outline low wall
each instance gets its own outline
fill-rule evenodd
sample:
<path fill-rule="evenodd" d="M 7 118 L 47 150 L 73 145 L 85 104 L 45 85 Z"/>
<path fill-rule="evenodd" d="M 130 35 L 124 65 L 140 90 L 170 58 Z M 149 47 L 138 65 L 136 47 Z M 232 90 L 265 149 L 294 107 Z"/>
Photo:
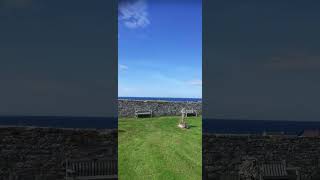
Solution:
<path fill-rule="evenodd" d="M 61 180 L 65 179 L 65 164 L 66 159 L 117 159 L 117 130 L 99 130 L 73 129 L 38 128 L 20 127 L 0 127 L 0 180 Z"/>
<path fill-rule="evenodd" d="M 239 176 L 240 170 L 247 166 L 246 161 L 245 161 L 248 157 L 252 159 L 256 159 L 257 163 L 253 166 L 245 173 L 252 174 L 259 173 L 259 171 L 255 172 L 253 168 L 257 165 L 275 161 L 280 162 L 285 160 L 287 168 L 293 167 L 298 168 L 301 176 L 300 180 L 320 180 L 320 138 L 308 138 L 287 136 L 273 137 L 260 136 L 256 135 L 248 136 L 218 136 L 214 134 L 203 134 L 203 165 L 205 169 L 203 176 L 209 179 L 228 179 L 222 177 Z"/>
<path fill-rule="evenodd" d="M 151 110 L 153 111 L 153 116 L 166 116 L 181 115 L 181 109 L 184 108 L 188 109 L 192 109 L 192 108 L 197 111 L 199 115 L 202 114 L 202 102 L 181 102 L 161 101 L 149 101 L 129 100 L 118 100 L 118 116 L 121 117 L 134 117 L 135 109 L 138 108 L 142 109 Z"/>

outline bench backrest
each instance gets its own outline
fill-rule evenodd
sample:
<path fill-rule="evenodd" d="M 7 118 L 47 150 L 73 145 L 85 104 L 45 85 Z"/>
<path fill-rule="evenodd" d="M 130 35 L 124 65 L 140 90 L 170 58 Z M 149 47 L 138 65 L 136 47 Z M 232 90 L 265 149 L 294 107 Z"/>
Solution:
<path fill-rule="evenodd" d="M 194 113 L 196 112 L 192 109 L 193 110 L 186 110 L 186 113 Z"/>

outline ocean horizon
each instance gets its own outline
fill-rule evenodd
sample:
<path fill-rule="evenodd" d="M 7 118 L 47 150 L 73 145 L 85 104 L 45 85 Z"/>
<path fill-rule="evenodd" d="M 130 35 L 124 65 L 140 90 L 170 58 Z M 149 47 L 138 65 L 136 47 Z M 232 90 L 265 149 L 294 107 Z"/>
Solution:
<path fill-rule="evenodd" d="M 153 100 L 162 101 L 179 102 L 201 102 L 202 100 L 202 98 L 183 98 L 167 97 L 118 97 L 119 100 Z"/>
<path fill-rule="evenodd" d="M 253 120 L 231 119 L 203 119 L 203 132 L 206 133 L 237 134 L 260 134 L 264 132 L 282 132 L 289 135 L 296 135 L 301 134 L 305 130 L 311 130 L 320 129 L 320 121 L 302 121 L 280 120 Z"/>
<path fill-rule="evenodd" d="M 69 116 L 17 116 L 11 115 L 13 116 L 0 116 L 0 126 L 30 126 L 39 127 L 62 128 L 80 128 L 87 129 L 85 128 L 92 129 L 117 129 L 118 125 L 118 118 L 114 117 L 101 117 Z"/>

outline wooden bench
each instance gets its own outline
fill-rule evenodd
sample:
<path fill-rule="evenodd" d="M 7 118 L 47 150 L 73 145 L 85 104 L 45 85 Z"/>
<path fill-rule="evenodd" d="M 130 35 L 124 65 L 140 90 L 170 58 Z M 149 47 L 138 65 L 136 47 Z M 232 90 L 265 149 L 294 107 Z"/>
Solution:
<path fill-rule="evenodd" d="M 135 117 L 138 118 L 140 116 L 148 116 L 152 117 L 152 110 L 147 110 L 139 109 L 135 109 Z"/>
<path fill-rule="evenodd" d="M 185 113 L 185 114 L 187 118 L 189 114 L 190 115 L 198 116 L 198 115 L 197 111 L 192 108 L 192 109 L 187 110 L 187 109 L 183 111 L 185 112 L 181 111 L 181 113 Z"/>
<path fill-rule="evenodd" d="M 67 160 L 66 163 L 66 180 L 98 180 L 113 179 L 117 179 L 117 160 L 103 159 L 101 160 Z"/>

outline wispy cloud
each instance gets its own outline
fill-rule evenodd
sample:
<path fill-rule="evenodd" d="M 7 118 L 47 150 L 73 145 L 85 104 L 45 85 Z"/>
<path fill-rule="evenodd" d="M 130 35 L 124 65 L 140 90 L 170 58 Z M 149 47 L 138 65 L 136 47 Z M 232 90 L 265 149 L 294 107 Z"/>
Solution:
<path fill-rule="evenodd" d="M 202 86 L 202 80 L 198 79 L 195 79 L 190 81 L 187 83 L 194 86 Z"/>
<path fill-rule="evenodd" d="M 122 71 L 128 70 L 128 66 L 121 64 L 119 64 L 119 69 Z"/>
<path fill-rule="evenodd" d="M 134 1 L 123 1 L 119 3 L 119 21 L 123 23 L 126 27 L 133 29 L 139 28 L 143 28 L 149 25 L 151 23 L 150 22 L 147 10 L 147 5 L 145 0 L 136 0 Z"/>

